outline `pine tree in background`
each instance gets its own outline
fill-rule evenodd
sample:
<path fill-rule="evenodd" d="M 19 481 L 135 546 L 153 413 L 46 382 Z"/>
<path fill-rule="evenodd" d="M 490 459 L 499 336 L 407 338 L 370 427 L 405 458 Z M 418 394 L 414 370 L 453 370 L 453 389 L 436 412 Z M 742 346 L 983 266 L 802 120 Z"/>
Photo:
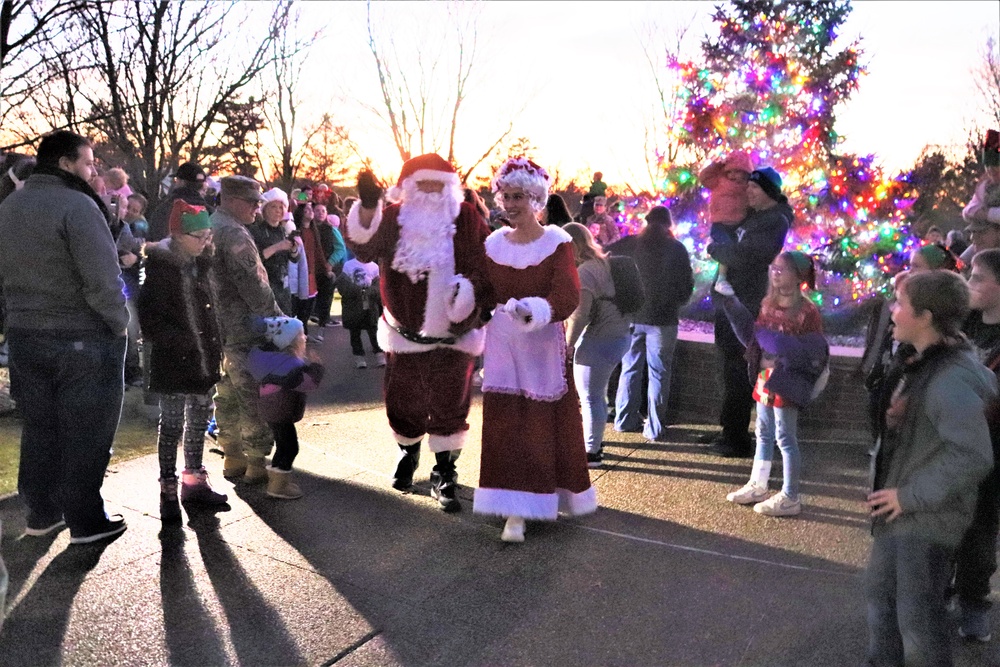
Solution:
<path fill-rule="evenodd" d="M 678 232 L 699 260 L 703 289 L 715 266 L 704 252 L 708 226 L 705 216 L 708 193 L 697 184 L 698 168 L 735 150 L 747 151 L 756 165 L 774 167 L 783 176 L 783 188 L 796 212 L 796 224 L 786 244 L 816 255 L 825 270 L 818 299 L 829 307 L 855 301 L 876 292 L 884 292 L 917 241 L 909 234 L 906 215 L 916 195 L 906 177 L 887 179 L 870 156 L 839 155 L 835 110 L 856 90 L 863 71 L 857 42 L 837 47 L 837 33 L 851 11 L 845 0 L 798 2 L 763 0 L 734 0 L 717 8 L 713 18 L 718 34 L 703 40 L 701 63 L 670 61 L 684 102 L 674 130 L 692 159 L 692 164 L 660 164 L 660 196 L 656 201 L 626 201 L 626 224 L 635 228 L 638 215 L 659 202 L 670 206 L 680 222 Z"/>

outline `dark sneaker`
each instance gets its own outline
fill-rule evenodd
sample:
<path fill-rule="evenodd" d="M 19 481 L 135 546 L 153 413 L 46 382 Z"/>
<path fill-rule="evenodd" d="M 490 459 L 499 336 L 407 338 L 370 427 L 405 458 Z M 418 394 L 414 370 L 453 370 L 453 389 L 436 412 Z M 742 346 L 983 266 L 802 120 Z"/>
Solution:
<path fill-rule="evenodd" d="M 990 616 L 987 610 L 970 609 L 962 607 L 961 618 L 958 629 L 959 635 L 963 638 L 976 640 L 982 642 L 989 642 L 991 638 Z"/>
<path fill-rule="evenodd" d="M 88 544 L 109 538 L 117 535 L 125 531 L 127 527 L 125 520 L 121 515 L 116 514 L 109 517 L 104 524 L 90 532 L 83 534 L 75 535 L 71 535 L 70 544 Z"/>
<path fill-rule="evenodd" d="M 60 529 L 66 525 L 64 519 L 60 518 L 41 520 L 29 517 L 24 534 L 26 536 L 38 537 L 45 536 Z"/>
<path fill-rule="evenodd" d="M 587 452 L 587 462 L 588 468 L 600 468 L 603 464 L 603 452 L 599 450 L 599 451 L 595 453 Z"/>

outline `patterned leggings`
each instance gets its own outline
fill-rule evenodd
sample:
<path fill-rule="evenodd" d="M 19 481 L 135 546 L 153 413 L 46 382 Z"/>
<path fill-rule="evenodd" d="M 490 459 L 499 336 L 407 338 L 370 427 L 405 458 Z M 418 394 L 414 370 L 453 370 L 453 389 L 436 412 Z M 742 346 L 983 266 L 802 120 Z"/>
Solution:
<path fill-rule="evenodd" d="M 164 480 L 176 478 L 177 445 L 183 433 L 183 444 L 185 468 L 189 470 L 199 470 L 202 466 L 205 433 L 213 408 L 212 396 L 208 394 L 161 394 L 160 399 L 160 414 L 158 436 L 158 453 L 160 469 L 160 478 Z"/>

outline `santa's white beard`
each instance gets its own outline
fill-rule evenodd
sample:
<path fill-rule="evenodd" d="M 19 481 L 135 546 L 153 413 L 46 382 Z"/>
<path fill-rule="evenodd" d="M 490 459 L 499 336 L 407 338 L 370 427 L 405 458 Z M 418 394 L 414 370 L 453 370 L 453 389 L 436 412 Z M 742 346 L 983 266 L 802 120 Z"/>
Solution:
<path fill-rule="evenodd" d="M 404 184 L 404 196 L 399 215 L 400 234 L 391 268 L 407 275 L 415 284 L 433 268 L 450 269 L 454 261 L 454 252 L 452 240 L 455 234 L 455 221 L 460 210 L 461 196 L 456 197 L 452 189 L 446 188 L 442 193 L 424 193 L 415 188 L 411 189 Z"/>

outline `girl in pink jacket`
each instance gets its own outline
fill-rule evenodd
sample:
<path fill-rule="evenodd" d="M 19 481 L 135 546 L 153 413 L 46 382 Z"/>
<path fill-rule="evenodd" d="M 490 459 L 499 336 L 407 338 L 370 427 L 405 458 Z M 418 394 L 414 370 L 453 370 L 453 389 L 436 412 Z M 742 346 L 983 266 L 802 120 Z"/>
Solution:
<path fill-rule="evenodd" d="M 711 192 L 708 219 L 711 224 L 710 235 L 713 242 L 723 244 L 736 242 L 736 230 L 747 213 L 748 205 L 746 188 L 753 168 L 749 155 L 742 151 L 734 151 L 725 160 L 712 163 L 699 174 L 699 182 Z M 725 295 L 731 296 L 735 293 L 726 278 L 726 266 L 720 264 L 716 282 L 716 290 Z"/>

